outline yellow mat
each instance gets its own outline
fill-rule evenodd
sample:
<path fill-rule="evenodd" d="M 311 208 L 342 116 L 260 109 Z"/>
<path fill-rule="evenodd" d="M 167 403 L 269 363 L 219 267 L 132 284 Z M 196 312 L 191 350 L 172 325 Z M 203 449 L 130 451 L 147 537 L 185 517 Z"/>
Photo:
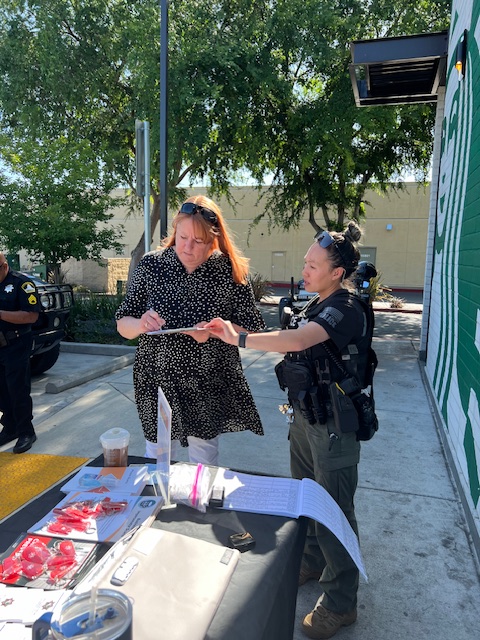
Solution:
<path fill-rule="evenodd" d="M 72 457 L 36 454 L 15 454 L 7 452 L 0 452 L 0 520 L 9 515 L 87 462 L 89 458 Z"/>

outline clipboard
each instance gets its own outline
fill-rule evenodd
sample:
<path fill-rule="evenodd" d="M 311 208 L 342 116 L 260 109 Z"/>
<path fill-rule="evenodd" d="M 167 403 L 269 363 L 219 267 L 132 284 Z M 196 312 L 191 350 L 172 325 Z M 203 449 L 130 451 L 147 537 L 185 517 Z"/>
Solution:
<path fill-rule="evenodd" d="M 202 331 L 205 329 L 198 327 L 186 327 L 182 328 L 161 329 L 154 331 L 144 332 L 148 335 L 163 335 L 179 333 L 184 332 L 198 331 Z"/>

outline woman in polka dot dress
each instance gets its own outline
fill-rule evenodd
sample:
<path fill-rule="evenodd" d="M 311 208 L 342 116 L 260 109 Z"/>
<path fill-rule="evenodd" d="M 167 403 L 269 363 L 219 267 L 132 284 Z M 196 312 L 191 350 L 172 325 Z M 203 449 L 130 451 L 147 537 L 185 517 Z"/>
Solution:
<path fill-rule="evenodd" d="M 153 330 L 189 327 L 201 328 L 214 317 L 228 318 L 238 331 L 255 332 L 265 329 L 265 324 L 256 306 L 252 289 L 247 280 L 248 261 L 233 244 L 218 206 L 205 196 L 194 196 L 185 202 L 174 219 L 172 235 L 164 241 L 163 248 L 145 255 L 135 270 L 125 298 L 116 313 L 117 331 L 128 340 L 140 336 L 133 371 L 136 403 L 146 441 L 146 456 L 156 458 L 157 410 L 158 386 L 162 389 L 172 409 L 172 459 L 177 445 L 189 446 L 189 461 L 218 465 L 218 436 L 223 433 L 248 430 L 263 436 L 262 425 L 243 371 L 238 349 L 215 338 L 206 330 L 158 335 L 146 335 Z"/>

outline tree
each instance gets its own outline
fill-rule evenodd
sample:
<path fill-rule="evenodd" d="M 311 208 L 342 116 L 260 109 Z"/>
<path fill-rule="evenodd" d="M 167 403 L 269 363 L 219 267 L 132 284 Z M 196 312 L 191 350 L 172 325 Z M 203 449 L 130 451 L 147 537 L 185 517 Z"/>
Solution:
<path fill-rule="evenodd" d="M 159 33 L 158 3 L 154 0 L 85 0 L 80 3 L 69 0 L 30 1 L 21 6 L 13 0 L 5 0 L 0 37 L 0 70 L 3 82 L 0 87 L 0 126 L 15 142 L 34 138 L 47 144 L 61 135 L 73 140 L 86 140 L 97 157 L 97 163 L 121 184 L 133 186 L 134 166 L 134 123 L 137 118 L 151 122 L 152 236 L 159 217 L 158 121 Z M 231 174 L 242 168 L 257 150 L 255 129 L 250 108 L 263 93 L 262 83 L 267 84 L 271 71 L 256 53 L 258 49 L 256 34 L 262 24 L 264 4 L 241 0 L 213 3 L 202 0 L 180 0 L 170 3 L 172 19 L 170 32 L 169 165 L 168 179 L 170 204 L 173 208 L 185 195 L 178 186 L 187 175 L 193 180 L 208 176 L 215 191 L 227 193 Z M 134 265 L 143 251 L 143 236 L 134 252 Z"/>
<path fill-rule="evenodd" d="M 114 227 L 108 224 L 113 216 L 110 212 L 116 201 L 109 194 L 113 186 L 112 182 L 96 174 L 97 167 L 84 143 L 71 144 L 62 139 L 51 142 L 48 147 L 27 143 L 8 157 L 11 166 L 18 173 L 8 179 L 0 177 L 0 240 L 13 253 L 25 248 L 30 257 L 50 266 L 54 274 L 55 281 L 59 281 L 61 263 L 69 258 L 101 260 L 103 250 L 110 249 L 121 251 L 122 226 Z"/>
<path fill-rule="evenodd" d="M 420 2 L 387 0 L 375 2 L 332 0 L 325 1 L 306 0 L 301 7 L 293 3 L 278 3 L 277 28 L 271 30 L 271 48 L 275 50 L 286 85 L 291 89 L 270 123 L 273 132 L 267 154 L 268 162 L 252 169 L 260 183 L 268 171 L 273 175 L 272 184 L 265 196 L 265 213 L 259 216 L 254 223 L 267 216 L 271 225 L 287 229 L 297 226 L 306 214 L 315 232 L 322 228 L 343 230 L 347 217 L 359 220 L 365 215 L 365 192 L 368 187 L 385 191 L 393 180 L 402 189 L 402 182 L 396 182 L 403 171 L 409 170 L 421 180 L 427 180 L 433 146 L 434 105 L 427 105 L 379 107 L 358 109 L 355 105 L 348 72 L 351 42 L 358 39 L 403 35 L 440 30 L 448 25 L 450 3 L 444 0 Z"/>
<path fill-rule="evenodd" d="M 363 206 L 363 188 L 373 180 L 382 186 L 407 162 L 424 173 L 430 155 L 431 145 L 429 108 L 356 110 L 347 72 L 349 44 L 353 39 L 432 30 L 444 26 L 449 7 L 448 0 L 278 0 L 274 2 L 243 0 L 171 0 L 170 5 L 169 55 L 169 143 L 168 194 L 171 209 L 184 197 L 183 180 L 208 180 L 212 194 L 227 194 L 237 172 L 247 169 L 261 184 L 268 173 L 275 175 L 266 208 L 272 223 L 289 229 L 307 211 L 313 226 L 318 227 L 317 214 L 321 212 L 325 226 L 342 226 L 345 215 L 359 215 Z M 157 0 L 2 0 L 0 7 L 0 130 L 9 136 L 13 148 L 29 139 L 47 145 L 63 136 L 70 141 L 86 141 L 99 175 L 108 175 L 120 185 L 134 187 L 135 119 L 148 120 L 151 125 L 151 148 L 152 238 L 159 219 L 159 8 Z M 143 252 L 143 235 L 133 253 L 134 266 Z"/>

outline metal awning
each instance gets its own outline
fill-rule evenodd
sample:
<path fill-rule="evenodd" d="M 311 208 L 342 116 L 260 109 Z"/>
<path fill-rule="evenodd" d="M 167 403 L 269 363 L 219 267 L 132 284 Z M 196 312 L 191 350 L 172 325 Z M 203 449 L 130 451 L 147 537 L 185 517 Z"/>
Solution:
<path fill-rule="evenodd" d="M 352 59 L 349 69 L 355 99 L 357 106 L 435 102 L 437 98 L 438 86 L 445 86 L 448 45 L 448 30 L 430 34 L 356 41 L 350 44 Z"/>

